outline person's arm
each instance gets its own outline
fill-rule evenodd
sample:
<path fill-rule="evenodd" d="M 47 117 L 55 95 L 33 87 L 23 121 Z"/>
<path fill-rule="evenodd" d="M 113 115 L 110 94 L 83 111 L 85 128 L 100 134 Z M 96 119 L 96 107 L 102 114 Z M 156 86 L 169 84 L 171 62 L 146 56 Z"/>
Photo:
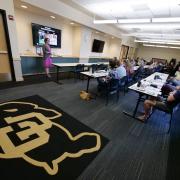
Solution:
<path fill-rule="evenodd" d="M 169 102 L 175 101 L 175 97 L 177 93 L 176 89 L 175 91 L 171 92 L 168 97 L 167 100 Z"/>
<path fill-rule="evenodd" d="M 47 54 L 51 55 L 51 52 L 49 48 L 51 47 L 48 47 L 46 44 L 44 50 L 45 52 L 45 54 Z"/>

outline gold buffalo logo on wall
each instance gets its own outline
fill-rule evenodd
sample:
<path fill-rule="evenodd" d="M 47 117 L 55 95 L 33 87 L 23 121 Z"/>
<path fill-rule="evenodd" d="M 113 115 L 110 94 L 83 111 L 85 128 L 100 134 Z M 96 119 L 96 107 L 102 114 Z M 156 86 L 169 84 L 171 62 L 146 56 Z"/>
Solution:
<path fill-rule="evenodd" d="M 49 175 L 54 175 L 58 172 L 59 166 L 66 158 L 76 158 L 80 157 L 84 154 L 92 153 L 99 150 L 101 146 L 100 136 L 96 133 L 84 132 L 77 135 L 74 137 L 70 131 L 61 125 L 54 122 L 52 120 L 56 121 L 56 118 L 62 118 L 62 114 L 56 110 L 40 107 L 36 104 L 31 103 L 27 102 L 8 102 L 0 104 L 0 109 L 1 117 L 3 117 L 0 122 L 0 158 L 7 159 L 18 158 L 22 158 L 29 163 L 35 166 L 44 168 Z M 60 142 L 62 146 L 61 147 L 57 146 L 53 147 L 54 148 L 62 148 L 64 141 L 68 141 L 68 146 L 68 150 L 60 153 L 60 155 L 56 153 L 55 157 L 51 160 L 46 161 L 42 158 L 38 159 L 36 155 L 40 152 L 32 153 L 38 149 L 43 149 L 44 146 L 48 146 L 49 142 L 52 137 L 49 131 L 52 127 L 59 131 L 63 135 L 64 139 L 60 139 L 56 138 L 55 141 Z M 81 139 L 88 140 L 88 138 L 93 139 L 94 144 L 90 147 L 78 149 L 77 148 L 73 149 L 73 143 L 78 143 Z M 72 150 L 69 149 L 72 143 Z M 60 149 L 56 149 L 56 152 L 60 151 Z M 55 152 L 52 150 L 51 154 Z M 45 155 L 48 157 L 48 154 Z"/>

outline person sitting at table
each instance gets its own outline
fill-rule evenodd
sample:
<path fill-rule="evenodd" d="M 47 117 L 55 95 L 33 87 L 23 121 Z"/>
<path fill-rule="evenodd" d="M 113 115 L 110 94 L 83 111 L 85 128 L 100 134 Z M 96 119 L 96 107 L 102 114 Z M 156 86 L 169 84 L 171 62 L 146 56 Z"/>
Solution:
<path fill-rule="evenodd" d="M 173 85 L 178 86 L 180 86 L 180 67 L 179 65 L 177 72 L 176 70 L 175 76 L 171 81 Z"/>
<path fill-rule="evenodd" d="M 168 65 L 166 67 L 166 72 L 171 76 L 175 75 L 174 74 L 174 70 L 176 63 L 176 59 L 172 58 Z"/>
<path fill-rule="evenodd" d="M 149 116 L 151 112 L 153 107 L 155 107 L 159 108 L 163 110 L 169 111 L 179 103 L 180 103 L 180 87 L 178 87 L 176 91 L 171 92 L 165 101 L 161 100 L 157 100 L 153 98 L 154 99 L 145 100 L 144 105 L 144 115 L 137 118 L 140 120 L 140 121 L 145 122 Z"/>
<path fill-rule="evenodd" d="M 177 89 L 180 89 L 180 86 L 176 86 L 166 83 L 168 84 L 164 84 L 162 88 L 161 87 L 162 96 L 166 96 L 171 92 Z"/>
<path fill-rule="evenodd" d="M 110 61 L 109 62 L 110 70 L 107 76 L 103 78 L 97 78 L 98 84 L 98 91 L 99 91 L 105 87 L 108 82 L 112 79 L 119 79 L 119 75 L 117 69 L 117 64 L 118 66 L 117 61 L 118 60 L 112 60 Z"/>
<path fill-rule="evenodd" d="M 127 61 L 124 61 L 124 64 L 126 71 L 127 76 L 131 76 L 134 72 L 134 68 L 131 64 L 129 60 L 125 60 Z"/>
<path fill-rule="evenodd" d="M 168 81 L 167 79 L 168 84 L 175 86 L 179 86 L 180 84 L 180 66 L 176 67 L 177 70 L 174 74 L 174 76 L 169 76 Z"/>
<path fill-rule="evenodd" d="M 130 63 L 133 68 L 136 64 L 135 60 L 132 58 L 131 60 L 130 58 Z"/>
<path fill-rule="evenodd" d="M 138 66 L 139 58 L 138 56 L 135 60 L 135 66 Z"/>
<path fill-rule="evenodd" d="M 123 61 L 116 61 L 117 70 L 116 68 L 116 70 L 118 74 L 118 79 L 120 79 L 127 75 L 127 72 L 125 68 L 123 63 L 121 62 Z"/>
<path fill-rule="evenodd" d="M 145 65 L 145 61 L 142 57 L 138 62 L 139 67 L 140 66 L 144 66 Z"/>

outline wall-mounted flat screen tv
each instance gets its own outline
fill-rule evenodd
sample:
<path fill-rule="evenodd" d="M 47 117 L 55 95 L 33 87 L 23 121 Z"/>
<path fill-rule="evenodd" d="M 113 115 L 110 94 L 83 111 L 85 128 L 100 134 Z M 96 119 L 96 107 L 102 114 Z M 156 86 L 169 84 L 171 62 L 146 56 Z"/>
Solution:
<path fill-rule="evenodd" d="M 32 29 L 33 41 L 33 45 L 35 46 L 37 45 L 42 46 L 44 44 L 44 40 L 46 37 L 50 39 L 50 46 L 56 48 L 61 48 L 61 30 L 53 28 L 46 26 L 41 25 L 33 23 L 32 24 Z"/>
<path fill-rule="evenodd" d="M 100 53 L 103 52 L 105 41 L 101 41 L 101 40 L 94 39 L 92 47 L 92 52 L 96 52 Z"/>

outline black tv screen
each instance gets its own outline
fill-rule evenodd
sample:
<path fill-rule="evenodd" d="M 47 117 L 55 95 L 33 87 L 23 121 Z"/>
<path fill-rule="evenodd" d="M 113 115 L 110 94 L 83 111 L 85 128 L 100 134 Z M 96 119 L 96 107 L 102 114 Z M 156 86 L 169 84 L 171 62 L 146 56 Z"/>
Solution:
<path fill-rule="evenodd" d="M 94 39 L 92 47 L 92 52 L 100 52 L 98 53 L 103 52 L 105 41 L 101 41 L 101 40 Z"/>
<path fill-rule="evenodd" d="M 50 40 L 50 46 L 56 48 L 61 48 L 61 30 L 60 30 L 46 26 L 41 25 L 33 23 L 32 24 L 32 29 L 33 41 L 33 45 L 35 46 L 37 45 L 42 46 L 44 44 L 44 40 L 45 38 L 49 38 Z"/>

